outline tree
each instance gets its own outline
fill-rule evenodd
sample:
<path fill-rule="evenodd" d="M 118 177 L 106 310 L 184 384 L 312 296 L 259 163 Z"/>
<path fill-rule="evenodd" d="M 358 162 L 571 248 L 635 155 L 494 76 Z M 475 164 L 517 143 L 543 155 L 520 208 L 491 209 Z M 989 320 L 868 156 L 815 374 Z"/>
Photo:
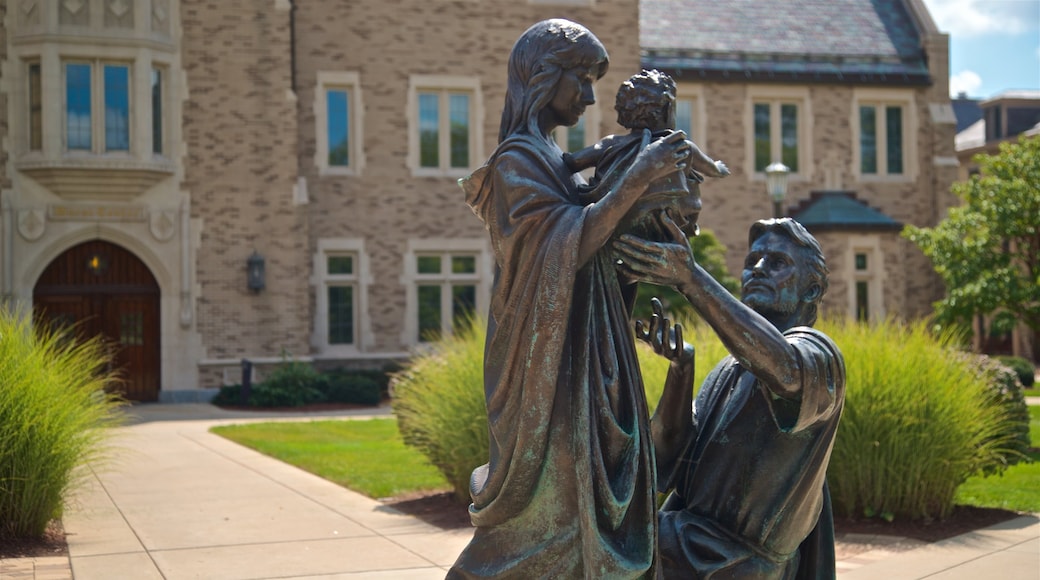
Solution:
<path fill-rule="evenodd" d="M 1036 332 L 1040 330 L 1040 136 L 1020 138 L 1017 143 L 1002 143 L 998 154 L 975 156 L 981 172 L 965 182 L 954 183 L 953 192 L 964 200 L 965 204 L 950 209 L 948 217 L 933 228 L 906 227 L 904 234 L 930 258 L 936 271 L 946 283 L 946 297 L 935 304 L 937 322 L 942 325 L 969 327 L 974 315 L 992 316 L 992 327 L 995 332 L 1008 332 L 1020 321 Z"/>
<path fill-rule="evenodd" d="M 710 230 L 701 229 L 699 235 L 689 240 L 695 259 L 699 265 L 735 296 L 740 291 L 740 281 L 729 274 L 725 261 L 726 248 Z M 681 294 L 673 289 L 640 282 L 637 292 L 637 296 L 632 315 L 634 319 L 649 320 L 652 314 L 650 299 L 656 297 L 660 299 L 666 311 L 673 318 L 693 319 L 694 315 L 693 308 Z"/>

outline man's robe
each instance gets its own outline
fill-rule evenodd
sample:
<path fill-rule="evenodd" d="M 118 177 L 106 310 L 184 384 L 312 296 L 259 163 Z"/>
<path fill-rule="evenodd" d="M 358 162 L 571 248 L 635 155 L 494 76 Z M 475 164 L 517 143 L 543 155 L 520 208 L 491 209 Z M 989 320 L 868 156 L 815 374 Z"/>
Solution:
<path fill-rule="evenodd" d="M 490 234 L 496 266 L 485 353 L 484 380 L 490 435 L 490 461 L 473 472 L 471 517 L 476 533 L 449 573 L 448 577 L 572 578 L 652 577 L 656 542 L 655 474 L 645 398 L 634 342 L 609 248 L 602 249 L 584 265 L 578 263 L 578 253 L 588 208 L 580 203 L 578 189 L 583 181 L 566 168 L 559 150 L 530 136 L 516 136 L 503 141 L 487 164 L 461 183 L 469 205 L 484 222 Z"/>
<path fill-rule="evenodd" d="M 802 388 L 798 399 L 781 398 L 731 356 L 720 362 L 705 380 L 694 406 L 694 428 L 688 435 L 685 451 L 673 465 L 660 465 L 661 489 L 675 488 L 660 512 L 660 565 L 665 577 L 726 579 L 753 578 L 760 580 L 799 578 L 834 578 L 833 523 L 824 479 L 844 400 L 846 372 L 841 354 L 826 334 L 801 326 L 783 333 L 797 354 Z"/>

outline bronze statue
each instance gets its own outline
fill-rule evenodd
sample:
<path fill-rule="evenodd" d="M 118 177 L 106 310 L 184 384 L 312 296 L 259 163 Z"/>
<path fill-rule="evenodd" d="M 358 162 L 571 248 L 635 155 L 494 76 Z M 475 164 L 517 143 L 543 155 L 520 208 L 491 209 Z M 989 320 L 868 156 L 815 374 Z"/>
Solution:
<path fill-rule="evenodd" d="M 696 263 L 681 230 L 667 214 L 663 220 L 673 239 L 669 242 L 644 241 L 627 234 L 614 244 L 626 272 L 639 279 L 677 288 L 717 333 L 732 354 L 715 367 L 704 383 L 691 413 L 694 350 L 682 340 L 680 325 L 670 328 L 658 301 L 648 329 L 637 323 L 637 336 L 672 361 L 664 394 L 651 422 L 661 492 L 673 490 L 659 513 L 659 571 L 663 578 L 758 579 L 835 578 L 833 524 L 825 475 L 844 400 L 846 367 L 836 345 L 824 334 L 811 328 L 827 284 L 827 268 L 818 242 L 799 224 L 790 218 L 758 221 L 750 229 L 750 248 L 742 275 L 742 302 L 735 299 Z"/>
<path fill-rule="evenodd" d="M 586 107 L 594 103 L 592 85 L 607 71 L 608 55 L 600 41 L 584 27 L 558 18 L 534 24 L 515 43 L 509 59 L 507 89 L 498 146 L 485 165 L 460 182 L 470 206 L 489 231 L 496 266 L 484 364 L 484 380 L 490 435 L 490 462 L 474 470 L 471 482 L 471 519 L 476 528 L 474 537 L 447 574 L 449 578 L 503 577 L 526 578 L 633 578 L 654 576 L 656 540 L 655 477 L 647 407 L 631 331 L 608 240 L 652 181 L 686 167 L 691 147 L 680 131 L 647 141 L 624 172 L 598 188 L 592 204 L 581 198 L 585 179 L 564 164 L 563 154 L 551 136 L 555 126 L 576 124 Z"/>
<path fill-rule="evenodd" d="M 653 138 L 663 137 L 675 131 L 676 119 L 676 84 L 670 76 L 657 70 L 644 70 L 623 82 L 617 93 L 615 103 L 618 124 L 630 130 L 627 135 L 609 135 L 595 145 L 563 156 L 569 167 L 576 172 L 592 167 L 597 169 L 587 188 L 591 195 L 600 190 L 599 185 L 624 173 L 640 150 Z M 699 186 L 705 176 L 722 178 L 731 174 L 724 163 L 712 159 L 691 142 L 686 171 L 676 171 L 652 182 L 640 200 L 618 229 L 650 239 L 662 239 L 659 221 L 660 212 L 671 207 L 688 237 L 697 234 L 697 218 L 701 207 Z"/>

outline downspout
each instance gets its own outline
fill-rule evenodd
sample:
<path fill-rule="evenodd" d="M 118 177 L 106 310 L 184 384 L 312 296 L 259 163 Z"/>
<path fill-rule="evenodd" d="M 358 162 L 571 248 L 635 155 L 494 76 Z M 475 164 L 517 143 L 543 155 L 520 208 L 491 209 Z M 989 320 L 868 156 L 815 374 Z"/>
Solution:
<path fill-rule="evenodd" d="M 296 95 L 296 50 L 296 20 L 295 16 L 296 8 L 296 4 L 295 0 L 289 0 L 290 8 L 290 12 L 289 16 L 290 22 L 290 46 L 291 90 Z"/>

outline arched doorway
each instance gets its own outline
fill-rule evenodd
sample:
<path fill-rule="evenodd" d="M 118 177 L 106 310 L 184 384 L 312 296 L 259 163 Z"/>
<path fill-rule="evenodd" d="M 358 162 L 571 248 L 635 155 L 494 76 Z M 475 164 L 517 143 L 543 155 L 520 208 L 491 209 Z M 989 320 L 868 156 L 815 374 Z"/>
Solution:
<path fill-rule="evenodd" d="M 157 282 L 147 266 L 128 250 L 108 242 L 95 240 L 72 247 L 53 260 L 42 273 L 34 288 L 34 309 L 43 319 L 59 324 L 75 324 L 83 337 L 101 335 L 116 348 L 114 363 L 122 379 L 121 389 L 126 398 L 135 401 L 154 401 L 158 399 L 160 377 L 159 308 L 160 290 Z"/>

